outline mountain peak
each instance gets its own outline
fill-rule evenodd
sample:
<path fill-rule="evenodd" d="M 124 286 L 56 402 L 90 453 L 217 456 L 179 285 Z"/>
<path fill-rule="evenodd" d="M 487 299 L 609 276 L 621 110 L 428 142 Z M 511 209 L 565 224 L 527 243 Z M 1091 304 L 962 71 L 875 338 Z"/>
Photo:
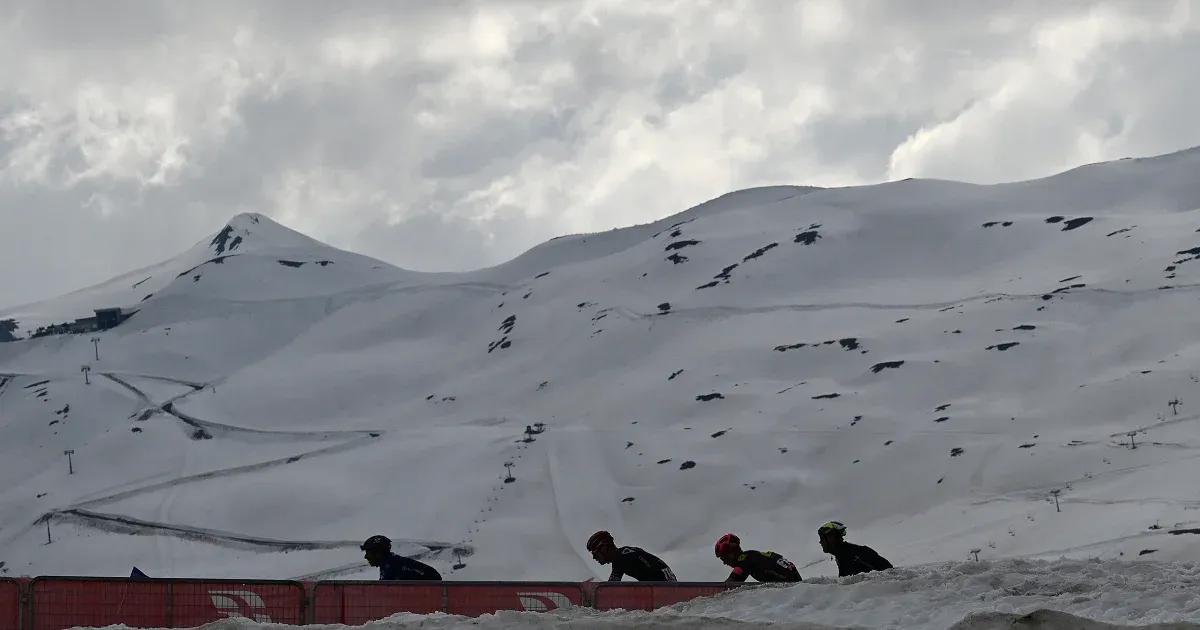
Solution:
<path fill-rule="evenodd" d="M 234 215 L 221 230 L 215 233 L 206 245 L 215 255 L 228 255 L 249 249 L 261 249 L 266 248 L 328 246 L 319 241 L 287 227 L 260 213 L 247 212 Z"/>

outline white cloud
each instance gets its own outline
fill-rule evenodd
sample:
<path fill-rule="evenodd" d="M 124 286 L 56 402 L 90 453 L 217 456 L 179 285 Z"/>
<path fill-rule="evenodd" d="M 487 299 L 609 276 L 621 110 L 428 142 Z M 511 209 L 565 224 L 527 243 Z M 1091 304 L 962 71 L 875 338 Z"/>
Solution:
<path fill-rule="evenodd" d="M 54 295 L 172 255 L 241 210 L 263 211 L 318 238 L 417 269 L 464 269 L 499 263 L 550 236 L 653 220 L 736 188 L 766 184 L 849 185 L 912 176 L 991 182 L 1045 175 L 1086 162 L 1175 150 L 1200 143 L 1200 132 L 1189 121 L 1200 102 L 1200 89 L 1187 79 L 1200 56 L 1200 0 L 1087 0 L 1041 1 L 842 0 L 755 2 L 748 0 L 449 0 L 438 2 L 364 0 L 348 6 L 304 0 L 235 3 L 110 2 L 99 5 L 52 0 L 11 4 L 0 12 L 0 56 L 21 62 L 0 65 L 0 266 L 44 272 L 6 275 L 3 302 L 15 303 Z"/>

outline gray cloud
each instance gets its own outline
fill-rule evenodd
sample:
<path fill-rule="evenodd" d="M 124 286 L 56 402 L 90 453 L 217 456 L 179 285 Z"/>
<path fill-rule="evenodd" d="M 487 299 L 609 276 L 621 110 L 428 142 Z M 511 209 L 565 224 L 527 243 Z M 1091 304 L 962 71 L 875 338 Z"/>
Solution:
<path fill-rule="evenodd" d="M 33 0 L 0 4 L 0 59 L 0 90 L 0 307 L 47 298 L 174 255 L 217 228 L 233 213 L 256 210 L 328 242 L 420 270 L 462 270 L 499 263 L 554 235 L 604 229 L 657 219 L 733 189 L 766 184 L 851 185 L 915 176 L 994 182 L 1041 176 L 1097 160 L 1167 152 L 1200 144 L 1200 130 L 1189 122 L 1200 104 L 1200 87 L 1188 78 L 1200 56 L 1200 0 L 943 1 L 547 0 L 360 1 L 349 5 L 303 0 L 175 2 Z"/>

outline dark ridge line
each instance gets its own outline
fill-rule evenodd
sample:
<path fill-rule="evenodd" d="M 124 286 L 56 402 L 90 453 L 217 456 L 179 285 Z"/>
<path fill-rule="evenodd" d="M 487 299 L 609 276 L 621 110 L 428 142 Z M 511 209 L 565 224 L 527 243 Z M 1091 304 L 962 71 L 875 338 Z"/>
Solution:
<path fill-rule="evenodd" d="M 240 534 L 226 531 L 149 521 L 126 516 L 91 511 L 75 508 L 48 513 L 39 519 L 39 523 L 58 518 L 66 521 L 79 523 L 105 531 L 135 535 L 152 535 L 163 534 L 185 539 L 212 543 L 237 548 L 260 550 L 264 548 L 280 551 L 314 550 L 348 548 L 357 548 L 361 541 L 291 541 Z M 459 550 L 466 555 L 473 553 L 473 547 L 462 544 L 412 539 L 399 539 L 393 542 L 409 543 L 422 546 L 434 551 L 449 550 Z"/>

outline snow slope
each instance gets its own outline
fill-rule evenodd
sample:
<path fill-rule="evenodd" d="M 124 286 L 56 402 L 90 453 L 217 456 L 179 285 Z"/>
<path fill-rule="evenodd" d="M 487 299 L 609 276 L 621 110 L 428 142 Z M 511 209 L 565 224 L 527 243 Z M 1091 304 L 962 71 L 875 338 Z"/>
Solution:
<path fill-rule="evenodd" d="M 1200 282 L 1200 149 L 1165 156 L 1092 165 L 1040 180 L 989 186 L 920 179 L 843 189 L 777 187 L 735 192 L 659 222 L 605 233 L 558 238 L 498 267 L 461 274 L 417 274 L 322 245 L 258 215 L 244 215 L 173 261 L 63 298 L 6 312 L 26 329 L 128 302 L 155 281 L 154 294 L 129 321 L 100 335 L 98 361 L 89 334 L 0 343 L 0 475 L 0 558 L 9 574 L 127 575 L 130 564 L 159 576 L 370 578 L 356 545 L 369 534 L 386 533 L 454 579 L 581 580 L 607 574 L 581 547 L 598 527 L 662 555 L 682 580 L 720 580 L 725 574 L 710 548 L 720 534 L 733 530 L 752 548 L 776 550 L 795 562 L 806 580 L 837 573 L 816 542 L 815 528 L 829 518 L 848 523 L 850 540 L 870 545 L 901 567 L 943 562 L 937 576 L 1007 566 L 972 560 L 1085 558 L 1187 562 L 1200 561 L 1194 480 L 1200 471 L 1196 303 Z M 813 591 L 796 589 L 775 603 L 807 616 Z M 224 233 L 244 235 L 238 257 L 218 250 Z M 967 596 L 954 614 L 998 609 Z M 1172 600 L 1157 618 L 1193 609 L 1191 600 Z M 891 577 L 861 585 L 883 595 Z M 64 449 L 75 450 L 69 475 Z"/>

